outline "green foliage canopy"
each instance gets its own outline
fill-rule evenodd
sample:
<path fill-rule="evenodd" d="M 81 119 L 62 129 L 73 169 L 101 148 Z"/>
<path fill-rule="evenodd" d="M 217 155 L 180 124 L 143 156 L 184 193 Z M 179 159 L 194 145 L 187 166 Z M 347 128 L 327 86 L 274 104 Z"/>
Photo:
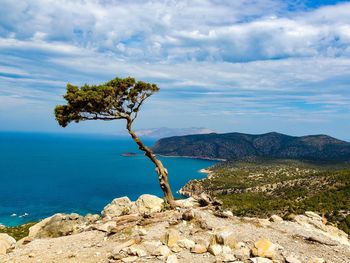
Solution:
<path fill-rule="evenodd" d="M 135 119 L 144 100 L 160 89 L 154 84 L 138 81 L 136 82 L 134 78 L 128 77 L 126 78 L 115 78 L 101 85 L 88 85 L 86 84 L 80 87 L 69 84 L 67 84 L 67 91 L 64 97 L 67 101 L 67 105 L 56 105 L 55 112 L 56 119 L 61 126 L 66 127 L 71 121 L 78 122 L 88 120 L 108 120 L 125 119 L 131 122 Z"/>

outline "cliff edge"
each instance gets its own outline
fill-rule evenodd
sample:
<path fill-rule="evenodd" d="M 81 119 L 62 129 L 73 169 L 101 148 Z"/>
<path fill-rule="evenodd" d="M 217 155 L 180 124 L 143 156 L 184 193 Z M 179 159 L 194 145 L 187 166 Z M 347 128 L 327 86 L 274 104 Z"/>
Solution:
<path fill-rule="evenodd" d="M 222 210 L 219 202 L 203 194 L 196 198 L 190 198 L 177 201 L 179 206 L 176 210 L 167 210 L 164 206 L 163 199 L 150 195 L 143 195 L 135 202 L 130 201 L 128 197 L 117 198 L 105 207 L 100 215 L 92 215 L 82 216 L 75 214 L 57 214 L 43 220 L 30 228 L 29 235 L 17 242 L 6 234 L 0 234 L 0 262 L 6 263 L 23 262 L 29 263 L 40 262 L 82 262 L 86 263 L 99 262 L 103 263 L 122 262 L 165 262 L 169 263 L 180 262 L 236 262 L 275 263 L 279 262 L 300 263 L 319 263 L 323 262 L 336 263 L 350 262 L 350 242 L 346 234 L 332 225 L 326 224 L 322 217 L 313 212 L 307 212 L 303 215 L 296 215 L 292 221 L 286 221 L 276 215 L 266 219 L 233 216 L 231 212 Z"/>

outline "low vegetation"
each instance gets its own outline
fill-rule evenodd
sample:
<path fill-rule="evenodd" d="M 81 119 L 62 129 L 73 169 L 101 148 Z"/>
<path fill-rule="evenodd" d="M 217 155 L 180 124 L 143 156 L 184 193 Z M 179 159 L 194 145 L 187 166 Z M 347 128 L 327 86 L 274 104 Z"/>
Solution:
<path fill-rule="evenodd" d="M 37 223 L 26 223 L 28 224 L 23 224 L 18 226 L 12 227 L 8 227 L 0 228 L 0 233 L 5 233 L 11 236 L 17 240 L 17 241 L 29 235 L 29 228 L 35 224 Z"/>
<path fill-rule="evenodd" d="M 286 218 L 309 210 L 318 212 L 323 215 L 328 222 L 336 224 L 347 233 L 350 233 L 350 164 L 323 164 L 309 163 L 291 160 L 253 160 L 255 161 L 235 162 L 226 162 L 220 163 L 212 168 L 214 175 L 209 179 L 204 179 L 201 183 L 206 191 L 222 200 L 224 207 L 233 211 L 236 215 L 243 216 L 268 216 L 272 214 L 278 214 Z"/>

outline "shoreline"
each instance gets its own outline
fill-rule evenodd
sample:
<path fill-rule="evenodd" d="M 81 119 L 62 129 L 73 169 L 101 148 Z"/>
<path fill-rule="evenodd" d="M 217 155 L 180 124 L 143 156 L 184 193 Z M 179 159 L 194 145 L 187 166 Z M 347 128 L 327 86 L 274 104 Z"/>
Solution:
<path fill-rule="evenodd" d="M 198 171 L 200 173 L 202 173 L 208 175 L 200 179 L 192 179 L 188 181 L 185 185 L 178 190 L 178 193 L 186 197 L 192 197 L 197 195 L 197 193 L 194 194 L 194 187 L 196 186 L 203 190 L 201 184 L 202 181 L 208 179 L 212 179 L 215 174 L 211 169 L 210 171 L 210 167 L 206 167 L 208 168 L 203 168 Z M 185 189 L 188 188 L 190 189 Z"/>
<path fill-rule="evenodd" d="M 198 156 L 181 156 L 173 155 L 169 155 L 155 154 L 161 157 L 170 158 L 186 158 L 195 159 L 208 160 L 213 161 L 224 162 L 228 160 L 226 159 L 214 158 Z"/>

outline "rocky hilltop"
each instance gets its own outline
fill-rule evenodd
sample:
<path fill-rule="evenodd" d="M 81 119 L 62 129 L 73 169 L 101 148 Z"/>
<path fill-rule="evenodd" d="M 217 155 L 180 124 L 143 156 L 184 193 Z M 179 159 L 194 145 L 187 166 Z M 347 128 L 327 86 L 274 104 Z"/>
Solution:
<path fill-rule="evenodd" d="M 158 154 L 169 156 L 183 156 L 205 158 L 217 159 L 238 160 L 249 157 L 254 157 L 277 158 L 306 160 L 327 161 L 350 161 L 350 143 L 336 139 L 326 135 L 316 135 L 296 137 L 273 132 L 259 135 L 254 135 L 239 133 L 216 134 L 216 133 L 197 135 L 179 136 L 166 138 L 158 140 L 153 147 L 153 151 Z"/>
<path fill-rule="evenodd" d="M 103 263 L 122 262 L 165 262 L 169 263 L 182 262 L 208 262 L 297 263 L 338 263 L 350 262 L 350 242 L 346 234 L 332 225 L 328 225 L 322 217 L 315 213 L 311 212 L 295 216 L 292 221 L 286 221 L 276 215 L 264 219 L 233 216 L 231 212 L 222 210 L 219 202 L 201 193 L 200 197 L 186 199 L 177 201 L 179 207 L 174 210 L 167 210 L 164 206 L 163 199 L 150 195 L 142 195 L 136 202 L 132 202 L 126 197 L 114 199 L 111 203 L 106 206 L 100 215 L 56 214 L 30 227 L 28 235 L 17 242 L 7 234 L 0 234 L 0 262 L 5 263 L 25 262 L 29 263 L 40 262 L 44 263 L 55 262 L 82 262 L 86 263 L 99 262 Z"/>

